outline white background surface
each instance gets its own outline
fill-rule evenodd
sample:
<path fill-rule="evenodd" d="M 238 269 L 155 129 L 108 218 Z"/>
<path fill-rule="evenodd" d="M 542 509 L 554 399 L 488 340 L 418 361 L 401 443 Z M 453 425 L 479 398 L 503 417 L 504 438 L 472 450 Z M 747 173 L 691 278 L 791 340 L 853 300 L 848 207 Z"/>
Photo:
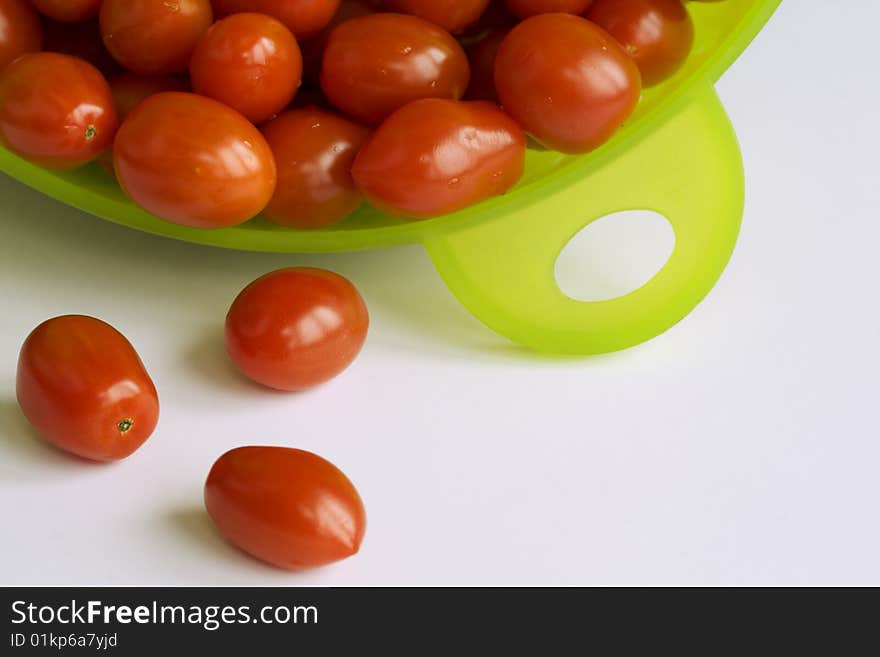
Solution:
<path fill-rule="evenodd" d="M 2 523 L 2 584 L 755 584 L 880 583 L 880 433 L 877 413 L 880 358 L 878 168 L 877 2 L 789 1 L 718 86 L 743 145 L 749 187 L 744 232 L 731 266 L 709 298 L 679 326 L 649 344 L 622 354 L 589 359 L 546 359 L 524 352 L 488 331 L 456 303 L 419 247 L 338 256 L 294 257 L 226 252 L 167 241 L 120 228 L 63 207 L 0 175 L 0 516 Z M 134 458 L 111 466 L 88 466 L 42 444 L 27 427 L 13 399 L 17 348 L 31 328 L 48 317 L 69 312 L 93 314 L 113 323 L 135 343 L 159 388 L 163 406 L 159 431 Z M 361 489 L 370 521 L 362 553 L 345 563 L 301 575 L 276 571 L 242 555 L 218 538 L 203 511 L 200 487 L 213 460 L 233 445 L 286 444 L 316 451 L 338 464 Z M 239 378 L 224 357 L 221 328 L 227 306 L 243 284 L 276 267 L 306 263 L 329 267 L 354 279 L 373 312 L 371 336 L 362 356 L 347 374 L 312 393 L 294 396 L 268 393 Z"/>

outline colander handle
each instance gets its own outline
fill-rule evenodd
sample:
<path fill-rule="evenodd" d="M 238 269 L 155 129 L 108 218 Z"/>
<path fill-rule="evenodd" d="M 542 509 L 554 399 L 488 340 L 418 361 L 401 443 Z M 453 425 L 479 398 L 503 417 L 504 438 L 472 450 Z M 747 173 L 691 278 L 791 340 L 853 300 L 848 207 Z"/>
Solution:
<path fill-rule="evenodd" d="M 480 222 L 458 226 L 426 238 L 424 243 L 443 278 L 460 301 L 486 325 L 514 341 L 539 350 L 556 353 L 595 354 L 628 348 L 657 336 L 685 317 L 713 287 L 729 261 L 737 239 L 743 211 L 744 185 L 741 155 L 733 128 L 712 86 L 708 83 L 637 144 L 580 180 L 530 206 Z M 675 232 L 675 248 L 666 265 L 644 286 L 625 296 L 601 302 L 578 302 L 561 293 L 553 271 L 559 253 L 574 235 L 594 220 L 623 210 L 653 210 L 667 217 Z"/>

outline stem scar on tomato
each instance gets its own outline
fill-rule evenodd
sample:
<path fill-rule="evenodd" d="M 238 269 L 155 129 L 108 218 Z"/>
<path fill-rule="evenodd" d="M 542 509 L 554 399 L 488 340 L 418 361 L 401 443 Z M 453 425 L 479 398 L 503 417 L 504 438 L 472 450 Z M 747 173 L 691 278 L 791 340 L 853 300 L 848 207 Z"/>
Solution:
<path fill-rule="evenodd" d="M 87 126 L 85 133 L 85 139 L 88 141 L 92 141 L 97 134 L 97 128 L 92 124 Z"/>
<path fill-rule="evenodd" d="M 133 419 L 129 418 L 125 418 L 116 424 L 117 428 L 121 435 L 123 435 L 129 431 L 133 427 L 134 423 Z"/>

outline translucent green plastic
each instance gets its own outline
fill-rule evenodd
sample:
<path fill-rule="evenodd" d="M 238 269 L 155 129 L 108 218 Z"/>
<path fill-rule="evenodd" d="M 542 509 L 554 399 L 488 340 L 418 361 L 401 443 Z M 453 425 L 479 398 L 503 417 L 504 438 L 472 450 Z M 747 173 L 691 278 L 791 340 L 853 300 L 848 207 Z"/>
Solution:
<path fill-rule="evenodd" d="M 743 210 L 744 187 L 741 157 L 735 134 L 712 85 L 758 33 L 781 0 L 726 0 L 712 3 L 688 2 L 697 35 L 692 56 L 675 77 L 645 92 L 636 113 L 610 142 L 587 156 L 567 156 L 547 151 L 529 150 L 524 180 L 510 193 L 455 214 L 423 222 L 404 222 L 365 206 L 338 227 L 310 232 L 281 228 L 259 218 L 238 227 L 219 230 L 190 229 L 159 220 L 133 205 L 109 176 L 95 165 L 64 173 L 45 171 L 0 148 L 0 169 L 28 185 L 70 205 L 111 221 L 172 238 L 233 249 L 273 252 L 332 252 L 422 241 L 451 290 L 469 310 L 491 328 L 517 342 L 548 352 L 586 354 L 620 350 L 650 339 L 680 321 L 711 290 L 729 260 L 737 238 Z M 554 276 L 555 259 L 571 238 L 587 224 L 611 213 L 633 209 L 653 210 L 667 217 L 675 231 L 676 245 L 668 262 L 647 284 L 630 294 L 605 302 L 574 301 L 560 292 Z"/>

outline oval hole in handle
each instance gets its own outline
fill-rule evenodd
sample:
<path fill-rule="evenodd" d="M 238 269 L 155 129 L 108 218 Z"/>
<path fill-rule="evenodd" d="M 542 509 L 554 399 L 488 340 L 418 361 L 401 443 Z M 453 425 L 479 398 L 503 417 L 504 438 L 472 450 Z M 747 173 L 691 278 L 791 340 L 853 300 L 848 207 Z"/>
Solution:
<path fill-rule="evenodd" d="M 577 233 L 561 251 L 555 264 L 555 278 L 562 292 L 576 301 L 595 302 L 610 300 L 637 290 L 653 278 L 666 264 L 675 247 L 675 232 L 666 217 L 653 211 L 631 210 L 608 215 L 592 222 Z"/>

